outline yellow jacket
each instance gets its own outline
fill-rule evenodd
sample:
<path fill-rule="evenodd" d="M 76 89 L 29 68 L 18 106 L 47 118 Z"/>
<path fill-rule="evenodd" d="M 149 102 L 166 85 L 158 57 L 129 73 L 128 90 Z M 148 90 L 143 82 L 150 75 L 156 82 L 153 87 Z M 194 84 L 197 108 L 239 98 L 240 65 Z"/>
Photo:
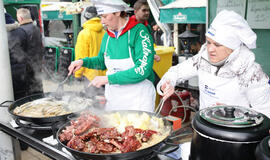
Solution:
<path fill-rule="evenodd" d="M 87 57 L 92 57 L 97 56 L 100 49 L 102 39 L 105 32 L 101 23 L 100 18 L 95 17 L 87 21 L 83 24 L 83 30 L 80 31 L 77 38 L 77 42 L 75 48 L 75 60 L 81 59 Z M 76 78 L 80 78 L 84 75 L 89 81 L 93 80 L 93 78 L 97 76 L 101 76 L 105 75 L 105 71 L 100 70 L 90 69 L 82 67 L 80 70 L 76 71 L 75 76 Z"/>

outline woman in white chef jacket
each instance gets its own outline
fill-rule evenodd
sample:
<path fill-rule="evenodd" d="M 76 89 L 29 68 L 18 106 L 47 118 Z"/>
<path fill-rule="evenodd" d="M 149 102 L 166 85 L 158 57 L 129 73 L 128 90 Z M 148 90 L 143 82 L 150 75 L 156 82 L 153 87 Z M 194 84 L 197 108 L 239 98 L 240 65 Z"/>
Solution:
<path fill-rule="evenodd" d="M 200 101 L 200 109 L 213 106 L 220 103 L 223 104 L 249 107 L 270 117 L 270 85 L 268 84 L 269 78 L 262 70 L 259 64 L 255 63 L 255 55 L 250 49 L 256 48 L 256 42 L 257 36 L 251 29 L 246 21 L 238 14 L 232 11 L 223 10 L 216 16 L 206 33 L 206 44 L 203 44 L 198 54 L 187 60 L 177 65 L 170 68 L 160 81 L 157 86 L 158 93 L 166 99 L 172 95 L 174 91 L 174 87 L 177 82 L 182 82 L 191 78 L 194 76 L 198 76 L 199 81 Z M 182 152 L 179 154 L 175 152 L 172 156 L 179 158 L 180 155 L 183 160 L 188 160 L 190 149 L 190 141 L 181 145 L 180 149 L 176 152 Z"/>
<path fill-rule="evenodd" d="M 220 103 L 222 104 L 249 107 L 270 117 L 270 85 L 268 84 L 269 78 L 263 71 L 260 65 L 255 62 L 255 55 L 250 49 L 256 48 L 256 42 L 257 36 L 251 29 L 245 19 L 236 13 L 232 11 L 223 10 L 216 16 L 206 33 L 206 43 L 201 48 L 198 54 L 184 62 L 176 66 L 171 67 L 168 71 L 162 78 L 157 87 L 159 94 L 163 95 L 165 99 L 173 94 L 176 83 L 186 80 L 194 76 L 198 75 L 200 96 L 200 109 L 213 106 Z"/>

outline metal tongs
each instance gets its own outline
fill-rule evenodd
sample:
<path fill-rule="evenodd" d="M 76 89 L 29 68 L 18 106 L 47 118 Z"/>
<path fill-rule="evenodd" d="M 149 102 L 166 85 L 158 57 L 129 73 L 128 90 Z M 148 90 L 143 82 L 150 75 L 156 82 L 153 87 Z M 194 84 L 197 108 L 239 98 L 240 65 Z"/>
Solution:
<path fill-rule="evenodd" d="M 159 103 L 155 111 L 155 115 L 158 116 L 160 113 L 163 107 L 165 101 L 164 98 L 161 98 Z"/>
<path fill-rule="evenodd" d="M 58 83 L 58 86 L 56 90 L 55 97 L 57 100 L 61 100 L 62 98 L 64 87 L 64 85 L 69 78 L 70 76 L 69 74 L 62 82 Z"/>
<path fill-rule="evenodd" d="M 44 71 L 49 75 L 50 79 L 57 83 L 58 82 L 58 86 L 56 90 L 55 96 L 54 96 L 57 100 L 61 100 L 62 98 L 64 88 L 63 86 L 69 78 L 70 76 L 71 75 L 67 75 L 67 76 L 63 81 L 59 82 L 58 81 L 50 72 L 46 67 L 43 67 Z"/>

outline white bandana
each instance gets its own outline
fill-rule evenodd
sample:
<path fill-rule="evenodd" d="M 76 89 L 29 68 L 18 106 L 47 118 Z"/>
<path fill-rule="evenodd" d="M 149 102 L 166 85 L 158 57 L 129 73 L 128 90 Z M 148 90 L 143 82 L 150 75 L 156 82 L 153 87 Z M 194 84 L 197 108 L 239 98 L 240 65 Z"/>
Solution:
<path fill-rule="evenodd" d="M 213 21 L 208 30 L 206 33 L 206 36 L 219 43 L 233 50 L 239 47 L 242 43 L 244 44 L 250 49 L 256 48 L 256 41 L 257 37 L 256 35 L 249 26 L 246 20 L 241 16 L 233 11 L 230 11 L 224 10 L 220 12 L 219 12 Z"/>
<path fill-rule="evenodd" d="M 121 0 L 92 0 L 92 4 L 93 2 L 97 10 L 98 15 L 112 13 L 123 11 L 127 11 L 132 10 L 126 3 Z"/>

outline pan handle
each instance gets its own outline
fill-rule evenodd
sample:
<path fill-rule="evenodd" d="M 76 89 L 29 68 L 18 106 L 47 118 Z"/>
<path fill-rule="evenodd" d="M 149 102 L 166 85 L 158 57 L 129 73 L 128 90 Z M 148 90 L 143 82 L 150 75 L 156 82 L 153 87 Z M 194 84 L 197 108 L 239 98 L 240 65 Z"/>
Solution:
<path fill-rule="evenodd" d="M 165 139 L 166 144 L 173 145 L 178 144 L 176 145 L 182 144 L 178 142 L 178 143 L 176 142 L 184 137 L 189 136 L 193 134 L 193 131 L 191 127 L 187 126 L 188 127 L 184 127 L 172 132 L 170 136 L 168 136 L 166 140 Z"/>
<path fill-rule="evenodd" d="M 193 132 L 193 130 L 191 126 L 190 125 L 186 125 L 188 126 L 183 127 L 172 132 L 169 137 L 171 139 L 176 136 L 180 136 L 187 133 L 192 134 Z"/>
<path fill-rule="evenodd" d="M 167 143 L 165 140 L 159 149 L 158 147 L 158 150 L 153 149 L 155 150 L 153 150 L 156 154 L 165 155 L 166 155 L 175 151 L 179 149 L 179 144 Z"/>
<path fill-rule="evenodd" d="M 3 102 L 0 104 L 0 107 L 8 107 L 10 105 L 3 105 L 6 103 L 13 103 L 15 101 L 8 100 Z"/>

